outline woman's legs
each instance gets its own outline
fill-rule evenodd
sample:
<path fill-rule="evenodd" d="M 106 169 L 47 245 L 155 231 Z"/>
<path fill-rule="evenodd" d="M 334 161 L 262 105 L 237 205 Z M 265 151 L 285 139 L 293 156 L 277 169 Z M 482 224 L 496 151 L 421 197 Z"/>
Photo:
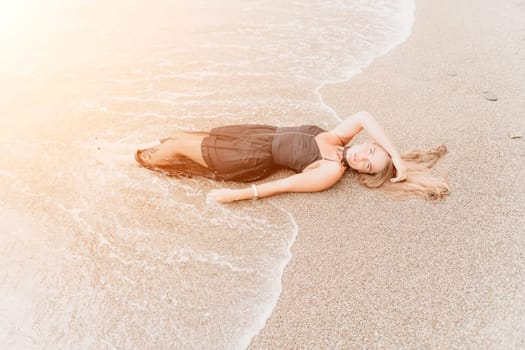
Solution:
<path fill-rule="evenodd" d="M 144 150 L 138 150 L 136 156 L 138 162 L 147 167 L 150 166 L 160 166 L 169 164 L 169 160 L 177 157 L 178 156 L 184 156 L 207 168 L 208 166 L 204 160 L 202 155 L 201 148 L 202 141 L 209 134 L 205 133 L 197 133 L 179 132 L 169 138 L 161 140 L 161 144 Z"/>

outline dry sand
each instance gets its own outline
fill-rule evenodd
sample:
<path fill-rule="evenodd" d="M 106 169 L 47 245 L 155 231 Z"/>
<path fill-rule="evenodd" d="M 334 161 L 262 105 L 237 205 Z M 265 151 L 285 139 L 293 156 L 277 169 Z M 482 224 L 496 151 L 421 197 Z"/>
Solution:
<path fill-rule="evenodd" d="M 443 202 L 432 204 L 417 200 L 397 202 L 360 188 L 349 175 L 334 188 L 321 194 L 293 194 L 274 199 L 277 203 L 291 209 L 301 230 L 292 249 L 293 257 L 285 271 L 281 297 L 265 328 L 254 338 L 250 349 L 422 349 L 426 348 L 491 349 L 525 349 L 525 19 L 525 1 L 428 1 L 416 1 L 416 21 L 410 38 L 385 56 L 376 60 L 360 74 L 346 83 L 328 86 L 321 91 L 325 100 L 341 117 L 360 110 L 371 111 L 386 128 L 401 151 L 446 143 L 450 151 L 438 168 L 448 171 L 452 192 Z M 497 101 L 488 101 L 485 90 L 497 97 Z"/>

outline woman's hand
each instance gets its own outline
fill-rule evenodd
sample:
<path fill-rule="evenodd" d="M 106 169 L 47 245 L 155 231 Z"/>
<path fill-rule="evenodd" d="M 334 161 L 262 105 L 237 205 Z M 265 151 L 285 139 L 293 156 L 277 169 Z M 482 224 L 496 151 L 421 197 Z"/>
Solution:
<path fill-rule="evenodd" d="M 232 189 L 214 189 L 209 192 L 207 196 L 210 199 L 220 203 L 229 203 L 240 199 L 238 197 L 237 194 L 238 190 Z"/>
<path fill-rule="evenodd" d="M 393 158 L 392 161 L 394 166 L 396 170 L 396 177 L 389 180 L 393 183 L 400 182 L 405 180 L 407 176 L 407 173 L 406 168 L 401 158 Z"/>

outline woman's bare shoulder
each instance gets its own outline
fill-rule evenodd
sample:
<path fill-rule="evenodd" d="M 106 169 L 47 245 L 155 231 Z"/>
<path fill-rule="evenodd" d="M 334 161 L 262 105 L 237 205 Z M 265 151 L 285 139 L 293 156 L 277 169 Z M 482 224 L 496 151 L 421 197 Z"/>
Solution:
<path fill-rule="evenodd" d="M 335 159 L 330 159 L 324 158 L 315 161 L 302 170 L 303 173 L 316 169 L 321 168 L 325 169 L 330 172 L 337 173 L 343 174 L 345 169 L 344 168 L 340 162 Z"/>
<path fill-rule="evenodd" d="M 336 134 L 333 129 L 329 131 L 326 131 L 321 133 L 316 136 L 316 140 L 319 144 L 322 143 L 332 146 L 341 146 L 344 141 L 341 136 Z"/>

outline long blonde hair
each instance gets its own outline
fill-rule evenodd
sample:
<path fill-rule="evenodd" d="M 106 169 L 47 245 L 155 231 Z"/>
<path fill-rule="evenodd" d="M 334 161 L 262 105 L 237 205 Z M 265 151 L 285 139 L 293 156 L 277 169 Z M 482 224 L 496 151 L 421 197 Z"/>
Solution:
<path fill-rule="evenodd" d="M 425 151 L 412 151 L 401 156 L 407 170 L 407 177 L 405 181 L 396 183 L 392 183 L 388 180 L 395 177 L 395 168 L 390 160 L 386 167 L 380 172 L 373 174 L 358 173 L 357 178 L 359 183 L 368 188 L 376 189 L 389 197 L 399 199 L 403 199 L 411 197 L 419 197 L 431 201 L 435 201 L 443 198 L 449 191 L 449 186 L 447 182 L 446 176 L 438 173 L 432 168 L 436 163 L 447 151 L 446 146 L 442 144 L 432 149 Z"/>

